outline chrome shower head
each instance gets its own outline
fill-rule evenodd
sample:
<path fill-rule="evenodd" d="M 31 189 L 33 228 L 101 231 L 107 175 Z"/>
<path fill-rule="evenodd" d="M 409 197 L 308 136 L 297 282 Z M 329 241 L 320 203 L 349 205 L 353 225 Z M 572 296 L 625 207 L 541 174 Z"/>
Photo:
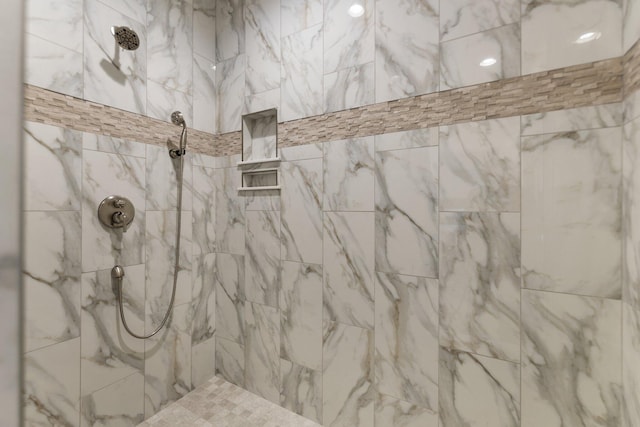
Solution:
<path fill-rule="evenodd" d="M 186 127 L 186 123 L 183 114 L 179 111 L 174 111 L 171 115 L 171 120 L 173 124 L 180 126 Z"/>
<path fill-rule="evenodd" d="M 169 152 L 171 157 L 175 159 L 182 156 L 186 153 L 187 135 L 187 127 L 186 122 L 183 115 L 180 111 L 174 111 L 171 115 L 171 122 L 175 125 L 182 126 L 182 131 L 180 139 L 180 144 L 179 149 L 170 149 Z"/>
<path fill-rule="evenodd" d="M 136 50 L 140 44 L 140 40 L 136 32 L 130 28 L 125 26 L 111 26 L 111 31 L 118 45 L 122 48 L 128 50 Z"/>

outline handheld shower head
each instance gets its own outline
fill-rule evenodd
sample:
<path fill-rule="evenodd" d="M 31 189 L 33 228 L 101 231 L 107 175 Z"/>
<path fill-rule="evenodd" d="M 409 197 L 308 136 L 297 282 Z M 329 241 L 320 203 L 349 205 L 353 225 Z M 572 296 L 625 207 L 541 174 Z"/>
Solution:
<path fill-rule="evenodd" d="M 174 111 L 171 115 L 171 122 L 175 125 L 182 126 L 182 131 L 180 139 L 180 145 L 179 149 L 174 149 L 170 150 L 170 156 L 175 159 L 182 156 L 186 153 L 187 135 L 187 127 L 186 122 L 183 115 L 180 111 Z"/>
<path fill-rule="evenodd" d="M 173 124 L 180 126 L 186 127 L 186 122 L 185 122 L 183 114 L 179 111 L 174 111 L 171 115 L 171 120 Z"/>

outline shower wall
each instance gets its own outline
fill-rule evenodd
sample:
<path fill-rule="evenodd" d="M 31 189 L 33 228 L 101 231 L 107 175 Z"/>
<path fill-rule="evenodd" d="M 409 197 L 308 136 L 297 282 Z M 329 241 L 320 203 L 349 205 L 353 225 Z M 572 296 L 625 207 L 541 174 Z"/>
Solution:
<path fill-rule="evenodd" d="M 215 0 L 178 1 L 174 0 L 28 0 L 26 4 L 27 19 L 25 83 L 166 121 L 171 112 L 180 109 L 191 127 L 211 133 L 215 131 L 215 112 L 216 102 L 214 82 L 215 40 Z M 141 43 L 138 50 L 132 52 L 118 49 L 109 29 L 113 26 L 128 26 L 138 33 Z"/>

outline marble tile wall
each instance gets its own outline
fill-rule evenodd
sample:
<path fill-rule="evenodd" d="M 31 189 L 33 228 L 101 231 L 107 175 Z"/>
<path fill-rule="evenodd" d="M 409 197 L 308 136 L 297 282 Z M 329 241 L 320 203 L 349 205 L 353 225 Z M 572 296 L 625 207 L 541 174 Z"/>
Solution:
<path fill-rule="evenodd" d="M 432 0 L 366 0 L 355 2 L 351 0 L 273 0 L 258 2 L 251 0 L 221 0 L 216 3 L 216 24 L 217 68 L 223 69 L 216 84 L 220 95 L 219 102 L 218 130 L 223 133 L 240 130 L 240 115 L 274 107 L 280 110 L 279 120 L 284 122 L 342 110 L 513 77 L 621 56 L 639 36 L 634 19 L 638 13 L 637 0 L 451 0 L 444 2 Z"/>
<path fill-rule="evenodd" d="M 217 172 L 226 176 L 227 208 L 239 226 L 233 235 L 245 242 L 238 252 L 216 249 L 224 260 L 217 278 L 217 374 L 297 413 L 328 426 L 490 426 L 591 425 L 615 425 L 638 409 L 633 405 L 623 406 L 623 388 L 631 397 L 640 383 L 635 367 L 629 363 L 623 386 L 622 357 L 633 358 L 639 338 L 630 336 L 630 346 L 623 347 L 622 319 L 634 326 L 638 311 L 622 303 L 624 291 L 635 296 L 632 286 L 623 287 L 622 262 L 623 225 L 622 181 L 632 183 L 634 178 L 623 174 L 623 108 L 619 103 L 282 148 L 281 194 L 241 195 L 232 193 L 240 155 L 220 159 Z M 627 244 L 628 277 L 635 277 L 635 252 L 631 239 Z M 635 334 L 638 330 L 627 326 L 624 333 Z"/>
<path fill-rule="evenodd" d="M 162 120 L 168 120 L 172 111 L 181 109 L 190 127 L 210 133 L 216 133 L 215 41 L 216 33 L 216 11 L 215 0 L 195 0 L 186 2 L 171 0 L 136 0 L 129 2 L 118 0 L 30 0 L 26 2 L 26 45 L 25 82 L 39 87 Z M 140 47 L 133 52 L 118 48 L 109 29 L 114 26 L 127 26 L 136 31 L 140 39 Z"/>
<path fill-rule="evenodd" d="M 110 270 L 117 263 L 124 267 L 123 295 L 124 311 L 129 326 L 138 334 L 149 333 L 159 324 L 167 308 L 172 286 L 176 224 L 178 162 L 170 159 L 165 148 L 27 121 L 24 126 L 25 161 L 24 190 L 25 245 L 23 275 L 25 298 L 24 320 L 25 366 L 24 414 L 27 425 L 52 425 L 87 426 L 109 425 L 134 426 L 215 375 L 216 288 L 214 280 L 217 264 L 212 227 L 216 190 L 213 182 L 216 160 L 205 155 L 189 154 L 185 159 L 180 262 L 175 307 L 168 327 L 153 339 L 142 341 L 127 335 L 117 314 L 117 305 Z M 99 223 L 95 214 L 98 203 L 109 194 L 123 195 L 132 201 L 136 209 L 134 221 L 126 232 L 108 230 Z"/>

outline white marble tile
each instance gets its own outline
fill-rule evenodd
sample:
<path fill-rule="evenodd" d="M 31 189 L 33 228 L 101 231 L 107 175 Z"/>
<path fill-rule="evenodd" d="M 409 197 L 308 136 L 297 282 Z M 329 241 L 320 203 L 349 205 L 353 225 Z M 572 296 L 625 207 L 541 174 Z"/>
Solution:
<path fill-rule="evenodd" d="M 237 56 L 245 52 L 245 37 L 244 10 L 245 0 L 216 0 L 216 60 L 219 62 L 227 60 Z"/>
<path fill-rule="evenodd" d="M 374 137 L 369 137 L 336 141 L 324 143 L 324 170 L 323 174 L 324 184 L 324 192 L 323 207 L 325 211 L 374 211 L 374 172 L 375 168 L 374 149 Z"/>
<path fill-rule="evenodd" d="M 321 24 L 323 20 L 323 0 L 280 0 L 281 10 L 281 35 L 284 37 L 304 30 L 318 24 Z"/>
<path fill-rule="evenodd" d="M 640 25 L 637 23 L 640 22 L 640 2 L 637 0 L 623 0 L 623 49 L 622 53 L 626 53 L 640 38 Z"/>
<path fill-rule="evenodd" d="M 146 144 L 122 139 L 109 136 L 87 133 L 82 133 L 82 149 L 87 150 L 98 151 L 108 153 L 119 154 L 136 157 L 146 157 Z"/>
<path fill-rule="evenodd" d="M 215 361 L 216 371 L 216 375 L 221 377 L 230 382 L 243 388 L 245 383 L 244 369 L 245 365 L 244 350 L 242 346 L 232 341 L 217 337 L 216 340 L 216 357 Z"/>
<path fill-rule="evenodd" d="M 451 352 L 441 349 L 440 354 L 439 387 L 440 391 L 439 400 L 440 427 L 476 426 L 509 427 L 519 427 L 521 418 L 520 405 L 520 365 L 508 362 L 456 351 Z M 534 424 L 538 427 L 551 424 Z"/>
<path fill-rule="evenodd" d="M 182 397 L 192 390 L 191 371 L 191 336 L 190 331 L 191 321 L 190 304 L 184 304 L 174 307 L 173 313 L 170 323 L 158 335 L 145 341 L 145 365 L 144 369 L 145 381 L 144 393 L 145 405 L 144 405 L 146 419 L 157 412 L 162 408 Z M 145 332 L 149 333 L 154 325 L 147 323 Z"/>
<path fill-rule="evenodd" d="M 24 168 L 24 209 L 28 211 L 39 210 L 80 210 L 82 134 L 79 132 L 37 123 L 27 122 L 24 126 L 24 161 L 27 167 Z"/>
<path fill-rule="evenodd" d="M 519 76 L 521 71 L 520 58 L 520 28 L 517 23 L 441 43 L 441 59 L 440 90 L 455 88 Z M 480 65 L 483 61 L 490 59 L 497 61 L 492 65 L 486 66 Z"/>
<path fill-rule="evenodd" d="M 243 106 L 245 82 L 245 55 L 239 55 L 223 62 L 218 63 L 216 67 L 216 90 L 218 102 L 217 110 L 218 121 L 216 129 L 221 133 L 236 131 L 241 129 L 241 113 Z"/>
<path fill-rule="evenodd" d="M 430 128 L 422 129 L 389 133 L 375 136 L 375 151 L 384 151 L 435 146 L 439 145 L 439 131 L 438 127 L 432 127 Z"/>
<path fill-rule="evenodd" d="M 324 319 L 341 322 L 346 324 L 373 329 L 374 319 L 374 214 L 367 212 L 324 212 L 324 246 L 323 251 L 324 269 L 323 285 Z"/>
<path fill-rule="evenodd" d="M 441 211 L 520 211 L 520 117 L 510 117 L 510 118 L 473 122 L 449 126 L 441 126 L 440 131 L 440 177 L 441 181 L 440 194 Z"/>
<path fill-rule="evenodd" d="M 215 80 L 215 62 L 198 55 L 194 55 L 193 72 L 193 116 L 193 128 L 206 132 L 212 133 L 216 133 L 217 100 Z M 175 105 L 171 108 L 175 109 Z"/>
<path fill-rule="evenodd" d="M 214 175 L 213 169 L 197 166 L 193 166 L 193 202 L 192 207 L 193 211 L 193 230 L 192 234 L 194 255 L 199 254 L 206 254 L 215 252 L 215 198 Z"/>
<path fill-rule="evenodd" d="M 376 153 L 376 214 L 375 234 L 376 238 L 376 270 L 381 271 L 438 278 L 438 147 L 433 147 L 381 152 Z"/>
<path fill-rule="evenodd" d="M 439 87 L 439 31 L 438 26 L 439 0 L 407 0 L 400 2 L 393 0 L 376 0 L 375 47 L 375 102 L 381 102 L 413 96 L 437 91 Z"/>
<path fill-rule="evenodd" d="M 211 338 L 192 346 L 192 380 L 194 388 L 202 385 L 215 376 L 215 338 Z"/>
<path fill-rule="evenodd" d="M 279 150 L 280 156 L 283 161 L 293 161 L 310 159 L 323 158 L 323 143 L 311 143 L 302 145 L 290 147 L 285 147 Z"/>
<path fill-rule="evenodd" d="M 522 138 L 522 249 L 523 283 L 526 288 L 613 298 L 619 299 L 621 295 L 621 137 L 621 128 L 606 129 L 527 137 Z"/>
<path fill-rule="evenodd" d="M 522 50 L 522 73 L 527 74 L 620 56 L 622 52 L 622 2 L 618 0 L 572 0 L 568 1 L 548 0 L 521 0 Z M 590 32 L 598 33 L 600 37 L 588 43 L 576 43 L 580 36 Z"/>
<path fill-rule="evenodd" d="M 301 366 L 284 359 L 280 359 L 280 366 L 281 384 L 280 393 L 280 406 L 321 424 L 322 421 L 322 372 Z"/>
<path fill-rule="evenodd" d="M 125 15 L 143 24 L 146 23 L 146 0 L 99 0 L 99 1 L 124 15 Z"/>
<path fill-rule="evenodd" d="M 147 116 L 153 118 L 164 121 L 170 121 L 171 113 L 177 110 L 183 113 L 186 122 L 190 125 L 193 123 L 193 105 L 192 96 L 188 93 L 179 91 L 159 84 L 151 80 L 147 80 Z"/>
<path fill-rule="evenodd" d="M 244 289 L 244 261 L 242 256 L 218 253 L 215 259 L 216 263 L 214 280 L 216 288 L 215 290 L 216 298 L 216 337 L 236 342 L 240 344 L 244 342 L 244 306 L 245 302 Z"/>
<path fill-rule="evenodd" d="M 378 394 L 376 399 L 375 410 L 375 427 L 438 427 L 438 420 L 437 411 L 422 408 L 417 405 L 388 396 L 382 394 Z"/>
<path fill-rule="evenodd" d="M 84 99 L 136 113 L 145 114 L 147 98 L 146 88 L 147 76 L 147 42 L 146 29 L 144 25 L 96 0 L 84 0 L 85 9 L 84 20 Z M 117 44 L 109 29 L 114 25 L 131 27 L 137 34 L 140 40 L 140 48 L 134 51 L 123 50 Z"/>
<path fill-rule="evenodd" d="M 374 0 L 365 0 L 360 2 L 360 6 L 364 9 L 359 16 L 353 16 L 348 12 L 353 2 L 349 0 L 324 0 L 324 74 L 333 73 L 341 69 L 353 67 L 369 63 L 373 63 L 375 55 L 375 38 L 374 23 L 375 17 L 374 10 L 375 4 Z"/>
<path fill-rule="evenodd" d="M 277 118 L 275 114 L 258 114 L 260 115 L 243 118 L 242 137 L 243 148 L 242 153 L 242 160 L 245 161 L 277 157 Z M 258 165 L 258 168 L 266 166 L 264 165 Z"/>
<path fill-rule="evenodd" d="M 193 47 L 194 53 L 215 63 L 215 45 L 216 32 L 215 28 L 216 20 L 216 0 L 195 0 L 193 3 Z M 194 87 L 194 91 L 198 89 Z"/>
<path fill-rule="evenodd" d="M 239 171 L 235 168 L 216 169 L 214 172 L 215 198 L 215 214 L 214 231 L 216 252 L 221 252 L 237 254 L 244 254 L 245 248 L 245 205 L 244 200 L 238 197 L 237 189 L 240 185 L 241 175 Z"/>
<path fill-rule="evenodd" d="M 165 87 L 189 94 L 192 94 L 193 82 L 193 2 L 172 0 L 173 1 L 147 1 L 147 78 Z"/>
<path fill-rule="evenodd" d="M 280 88 L 278 88 L 266 91 L 261 93 L 245 96 L 244 99 L 243 113 L 246 114 L 263 111 L 270 109 L 274 109 L 280 110 L 281 98 Z"/>
<path fill-rule="evenodd" d="M 325 74 L 324 79 L 324 112 L 333 112 L 375 103 L 375 67 L 373 62 L 362 65 L 350 68 L 341 69 L 333 73 Z"/>
<path fill-rule="evenodd" d="M 549 133 L 556 133 L 619 126 L 623 123 L 622 103 L 614 103 L 595 106 L 570 109 L 521 116 L 521 135 L 533 135 Z"/>
<path fill-rule="evenodd" d="M 322 264 L 322 222 L 323 172 L 322 159 L 310 159 L 291 162 L 282 162 L 281 167 L 281 178 L 282 182 L 281 199 L 281 256 L 283 260 L 318 264 Z"/>
<path fill-rule="evenodd" d="M 622 371 L 623 391 L 624 405 L 623 403 L 622 427 L 631 427 L 640 422 L 640 403 L 637 398 L 640 388 L 640 365 L 636 362 L 640 356 L 640 312 L 628 304 L 623 302 L 622 307 L 623 312 L 622 333 Z"/>
<path fill-rule="evenodd" d="M 281 120 L 286 121 L 323 114 L 323 65 L 322 48 L 323 44 L 322 25 L 317 25 L 282 38 L 281 60 L 282 64 L 281 77 L 281 93 L 282 101 Z M 288 2 L 293 7 L 302 3 L 298 0 L 282 0 L 282 8 Z M 315 0 L 305 0 L 306 3 L 319 3 L 321 8 L 322 2 Z M 283 27 L 286 20 L 284 14 L 282 18 Z"/>
<path fill-rule="evenodd" d="M 377 390 L 381 393 L 399 398 L 436 413 L 438 409 L 438 280 L 383 273 L 376 273 L 375 304 L 375 376 Z"/>
<path fill-rule="evenodd" d="M 144 419 L 144 376 L 140 373 L 135 373 L 119 381 L 90 395 L 83 395 L 81 402 L 81 427 L 102 426 L 133 426 L 141 423 Z"/>
<path fill-rule="evenodd" d="M 86 272 L 110 268 L 115 264 L 134 265 L 143 263 L 145 254 L 144 234 L 145 204 L 145 172 L 144 159 L 134 157 L 84 150 L 83 155 L 82 245 L 82 271 Z M 119 229 L 108 229 L 102 226 L 98 219 L 96 212 L 97 207 L 104 198 L 112 194 L 127 197 L 136 208 L 136 216 L 125 234 Z"/>
<path fill-rule="evenodd" d="M 250 211 L 246 213 L 245 264 L 245 298 L 249 301 L 278 308 L 278 289 L 280 285 L 280 213 L 275 211 Z"/>
<path fill-rule="evenodd" d="M 440 221 L 440 345 L 448 350 L 459 350 L 519 363 L 520 356 L 520 213 L 441 213 Z"/>
<path fill-rule="evenodd" d="M 24 424 L 30 426 L 43 426 L 52 425 L 50 420 L 55 420 L 55 424 L 76 427 L 80 425 L 80 371 L 78 367 L 80 363 L 80 338 L 77 338 L 27 353 L 24 358 Z"/>
<path fill-rule="evenodd" d="M 520 19 L 520 0 L 449 0 L 441 2 L 440 15 L 440 33 L 442 41 L 450 40 L 514 23 L 518 23 Z"/>
<path fill-rule="evenodd" d="M 618 425 L 621 415 L 621 344 L 621 301 L 553 293 L 524 290 L 522 296 L 522 330 L 523 334 L 522 349 L 522 427 L 537 427 L 543 425 L 591 425 L 595 426 Z"/>
<path fill-rule="evenodd" d="M 194 348 L 199 344 L 210 340 L 214 337 L 216 330 L 216 284 L 215 280 L 216 268 L 216 254 L 213 253 L 194 257 L 193 273 L 193 286 L 191 298 L 191 302 L 193 313 L 192 344 Z M 201 352 L 205 352 L 207 347 L 203 346 Z"/>
<path fill-rule="evenodd" d="M 623 204 L 622 218 L 623 254 L 622 266 L 623 270 L 623 285 L 622 296 L 624 301 L 636 310 L 640 310 L 640 247 L 638 237 L 640 230 L 640 224 L 637 219 L 640 212 L 640 200 L 636 195 L 640 186 L 640 170 L 638 166 L 640 159 L 640 137 L 640 118 L 624 125 L 623 144 L 623 180 L 622 184 Z"/>
<path fill-rule="evenodd" d="M 280 349 L 280 318 L 278 310 L 275 308 L 247 302 L 245 306 L 245 386 L 247 390 L 275 403 L 280 404 L 280 361 L 279 357 Z"/>
<path fill-rule="evenodd" d="M 639 117 L 640 117 L 640 91 L 635 91 L 631 94 L 626 94 L 623 103 L 623 110 L 624 122 L 627 123 Z"/>
<path fill-rule="evenodd" d="M 24 216 L 24 263 L 23 267 L 24 303 L 24 330 L 25 350 L 29 351 L 72 339 L 80 335 L 80 263 L 81 249 L 80 216 L 79 212 L 26 212 Z"/>
<path fill-rule="evenodd" d="M 366 427 L 374 425 L 374 389 L 373 380 L 374 360 L 374 342 L 373 331 L 335 322 L 328 322 L 325 328 L 323 346 L 323 425 L 332 426 Z"/>
<path fill-rule="evenodd" d="M 82 16 L 83 10 L 82 0 L 29 0 L 25 2 L 26 4 L 26 22 L 25 29 L 27 33 L 34 35 L 46 40 L 50 40 L 61 46 L 81 53 L 83 48 L 82 44 L 83 24 Z"/>
<path fill-rule="evenodd" d="M 176 211 L 178 203 L 178 190 L 180 170 L 182 166 L 182 211 L 191 211 L 193 202 L 193 170 L 188 154 L 184 159 L 181 167 L 181 159 L 171 159 L 168 147 L 162 147 L 146 144 L 146 176 L 145 180 L 146 186 L 146 211 Z M 171 141 L 177 145 L 180 131 L 176 127 L 176 141 Z"/>
<path fill-rule="evenodd" d="M 322 267 L 318 265 L 282 262 L 282 279 L 279 300 L 281 331 L 280 353 L 281 357 L 301 366 L 315 370 L 322 370 Z"/>
<path fill-rule="evenodd" d="M 244 0 L 245 39 L 246 65 L 246 94 L 255 94 L 280 87 L 280 56 L 281 52 L 280 45 L 280 0 Z"/>
<path fill-rule="evenodd" d="M 144 366 L 144 342 L 129 335 L 124 328 L 117 312 L 118 308 L 116 296 L 114 289 L 116 285 L 112 279 L 110 269 L 82 274 L 82 281 L 81 378 L 81 394 L 88 395 L 136 372 L 142 373 Z M 145 299 L 145 270 L 144 265 L 126 267 L 122 286 L 124 315 L 128 325 L 135 332 L 141 335 L 144 331 Z M 138 399 L 142 400 L 142 391 Z"/>
<path fill-rule="evenodd" d="M 25 40 L 25 59 L 24 82 L 53 91 L 76 97 L 82 97 L 83 91 L 83 58 L 81 53 L 68 49 L 36 36 L 26 33 Z"/>
<path fill-rule="evenodd" d="M 221 167 L 220 164 L 225 164 L 222 167 L 228 167 L 228 157 L 215 157 L 199 153 L 191 153 L 192 165 L 210 169 Z"/>

